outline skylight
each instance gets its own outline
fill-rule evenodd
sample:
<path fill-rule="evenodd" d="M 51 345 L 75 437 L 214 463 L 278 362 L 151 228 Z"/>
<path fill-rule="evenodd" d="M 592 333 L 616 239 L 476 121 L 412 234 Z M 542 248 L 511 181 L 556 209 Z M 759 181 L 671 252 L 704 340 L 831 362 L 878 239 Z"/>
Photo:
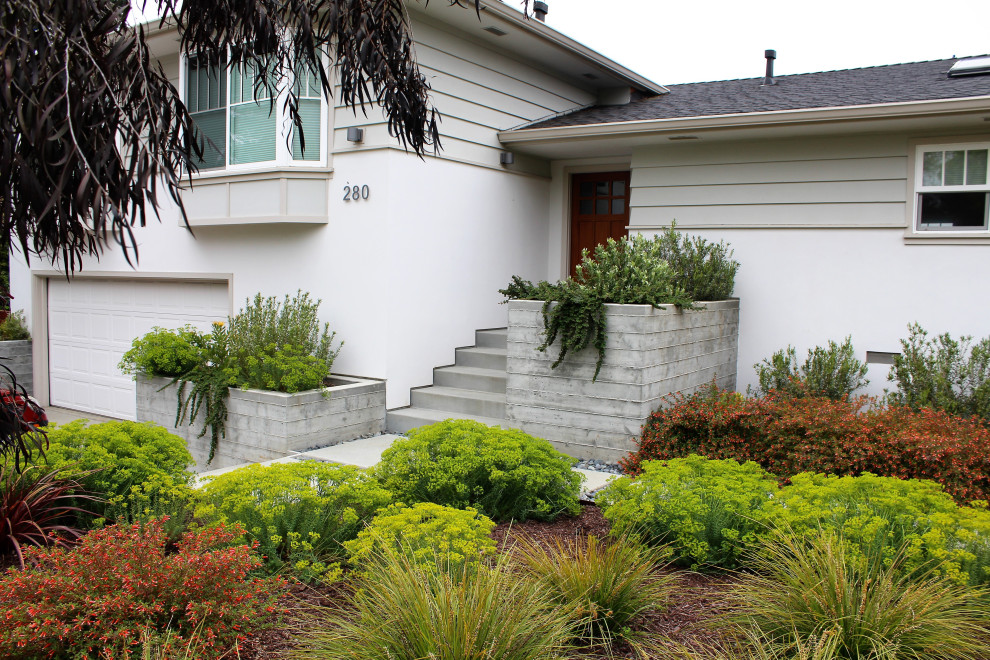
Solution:
<path fill-rule="evenodd" d="M 975 57 L 957 60 L 950 69 L 948 73 L 949 77 L 955 77 L 971 75 L 977 75 L 990 73 L 990 56 Z"/>

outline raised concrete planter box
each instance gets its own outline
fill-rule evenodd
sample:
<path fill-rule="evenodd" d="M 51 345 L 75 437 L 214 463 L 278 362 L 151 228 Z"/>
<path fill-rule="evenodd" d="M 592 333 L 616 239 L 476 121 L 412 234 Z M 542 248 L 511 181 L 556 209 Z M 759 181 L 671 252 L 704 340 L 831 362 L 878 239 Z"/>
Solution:
<path fill-rule="evenodd" d="M 27 393 L 33 394 L 33 355 L 32 340 L 16 340 L 12 341 L 0 341 L 0 359 L 14 374 L 18 385 L 24 388 Z M 8 377 L 4 371 L 4 381 Z"/>
<path fill-rule="evenodd" d="M 293 394 L 256 390 L 230 389 L 226 438 L 221 438 L 212 464 L 205 464 L 209 455 L 210 437 L 209 431 L 201 438 L 197 437 L 202 427 L 202 416 L 193 425 L 185 424 L 175 428 L 176 408 L 176 385 L 169 386 L 170 379 L 139 377 L 137 381 L 137 420 L 157 423 L 184 438 L 197 463 L 195 471 L 212 470 L 239 464 L 280 458 L 292 453 L 336 444 L 384 431 L 385 409 L 385 381 L 333 375 L 331 379 L 337 384 L 329 388 L 328 398 L 316 390 Z"/>
<path fill-rule="evenodd" d="M 683 312 L 670 305 L 664 311 L 648 305 L 607 305 L 607 336 L 605 358 L 597 380 L 592 382 L 598 354 L 593 347 L 567 357 L 556 369 L 550 369 L 560 350 L 556 343 L 543 353 L 537 350 L 543 339 L 542 301 L 509 301 L 506 408 L 508 424 L 550 441 L 563 451 L 579 457 L 613 461 L 634 450 L 642 426 L 666 396 L 676 392 L 687 394 L 715 380 L 720 387 L 735 388 L 738 347 L 738 299 L 697 304 L 705 308 Z"/>

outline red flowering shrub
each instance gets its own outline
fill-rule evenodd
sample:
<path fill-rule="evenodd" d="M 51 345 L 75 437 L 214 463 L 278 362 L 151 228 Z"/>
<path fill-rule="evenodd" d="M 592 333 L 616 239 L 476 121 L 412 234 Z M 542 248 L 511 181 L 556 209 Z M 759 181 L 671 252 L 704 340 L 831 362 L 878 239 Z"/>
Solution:
<path fill-rule="evenodd" d="M 54 548 L 33 550 L 28 557 L 33 567 L 25 571 L 11 570 L 0 579 L 0 657 L 128 658 L 140 654 L 141 637 L 153 639 L 167 633 L 173 643 L 195 638 L 195 648 L 216 658 L 251 630 L 266 611 L 270 612 L 283 584 L 280 580 L 249 579 L 247 573 L 261 564 L 249 546 L 233 544 L 243 531 L 235 528 L 214 527 L 187 532 L 172 551 L 167 551 L 167 537 L 162 521 L 157 520 L 141 525 L 109 527 L 89 533 L 75 549 Z"/>
<path fill-rule="evenodd" d="M 765 397 L 748 399 L 731 392 L 715 390 L 688 397 L 676 395 L 667 400 L 668 407 L 655 411 L 644 426 L 637 451 L 622 462 L 625 471 L 637 475 L 644 460 L 664 460 L 698 454 L 709 458 L 756 462 L 770 472 L 785 477 L 808 471 L 849 476 L 869 472 L 883 476 L 934 480 L 959 501 L 990 499 L 990 427 L 975 418 L 964 418 L 928 409 L 913 411 L 904 407 L 867 407 L 868 398 L 839 401 L 818 397 L 795 398 L 772 393 Z"/>

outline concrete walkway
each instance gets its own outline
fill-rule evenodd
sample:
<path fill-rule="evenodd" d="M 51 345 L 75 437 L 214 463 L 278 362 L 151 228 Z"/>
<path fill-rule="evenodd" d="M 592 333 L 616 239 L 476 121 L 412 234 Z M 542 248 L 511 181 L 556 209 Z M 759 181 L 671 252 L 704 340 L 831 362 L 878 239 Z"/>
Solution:
<path fill-rule="evenodd" d="M 368 438 L 360 439 L 310 451 L 298 453 L 285 457 L 260 463 L 265 465 L 303 460 L 314 460 L 352 465 L 364 468 L 372 467 L 379 462 L 383 451 L 391 446 L 392 442 L 404 436 L 384 434 Z M 581 469 L 574 469 L 583 476 L 582 498 L 606 485 L 616 475 Z M 245 464 L 199 473 L 197 476 L 200 480 L 228 472 L 250 464 Z"/>
<path fill-rule="evenodd" d="M 78 411 L 70 409 L 51 406 L 44 408 L 50 424 L 56 424 L 60 425 L 81 419 L 86 421 L 90 424 L 114 421 L 120 421 L 122 420 L 96 415 L 91 413 Z"/>

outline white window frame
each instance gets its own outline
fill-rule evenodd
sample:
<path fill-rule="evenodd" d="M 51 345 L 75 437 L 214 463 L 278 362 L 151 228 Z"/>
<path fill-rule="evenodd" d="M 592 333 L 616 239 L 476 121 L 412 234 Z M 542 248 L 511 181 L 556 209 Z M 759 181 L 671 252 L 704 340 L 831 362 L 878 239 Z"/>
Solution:
<path fill-rule="evenodd" d="M 331 132 L 330 119 L 330 106 L 325 95 L 321 95 L 320 124 L 320 139 L 318 143 L 321 157 L 317 160 L 296 160 L 292 157 L 291 140 L 291 132 L 295 127 L 288 112 L 285 111 L 285 101 L 294 80 L 279 88 L 274 104 L 276 134 L 276 158 L 273 160 L 239 164 L 230 164 L 230 97 L 231 71 L 228 57 L 228 69 L 226 78 L 225 101 L 226 122 L 225 129 L 225 166 L 199 170 L 195 176 L 216 176 L 282 169 L 324 169 L 328 167 L 330 152 L 328 139 Z M 180 97 L 185 104 L 187 97 L 189 56 L 184 54 L 180 57 L 179 86 Z M 307 150 L 315 146 L 313 140 L 307 139 Z M 324 66 L 329 68 L 329 63 L 324 57 Z"/>
<path fill-rule="evenodd" d="M 921 195 L 925 193 L 978 192 L 990 194 L 990 170 L 983 185 L 950 185 L 928 186 L 923 185 L 924 157 L 925 152 L 965 151 L 986 149 L 990 152 L 990 138 L 984 137 L 982 139 L 964 140 L 947 142 L 930 140 L 914 142 L 912 149 L 913 167 L 909 180 L 909 236 L 925 238 L 947 237 L 952 238 L 990 238 L 990 219 L 985 218 L 983 227 L 977 228 L 961 227 L 921 228 Z M 990 201 L 987 201 L 987 213 L 990 213 Z"/>

